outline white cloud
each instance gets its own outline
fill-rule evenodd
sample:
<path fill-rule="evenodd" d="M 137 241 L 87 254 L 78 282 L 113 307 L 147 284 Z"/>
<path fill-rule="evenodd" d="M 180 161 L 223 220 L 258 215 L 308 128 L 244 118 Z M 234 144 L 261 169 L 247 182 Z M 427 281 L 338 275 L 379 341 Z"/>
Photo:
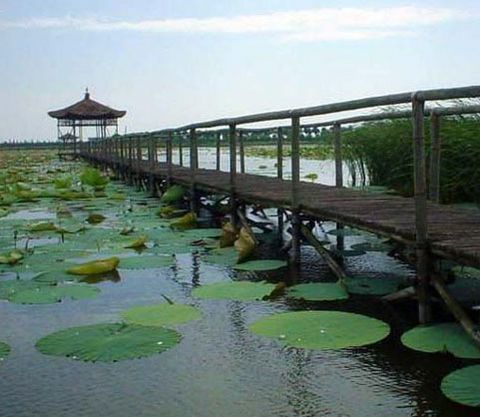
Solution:
<path fill-rule="evenodd" d="M 377 38 L 412 36 L 417 32 L 419 27 L 435 25 L 473 17 L 465 11 L 446 8 L 426 8 L 410 6 L 406 7 L 376 8 L 322 8 L 298 11 L 277 12 L 268 14 L 248 15 L 229 17 L 161 19 L 135 21 L 118 21 L 92 17 L 72 17 L 34 18 L 17 21 L 0 21 L 0 28 L 43 29 L 71 29 L 89 31 L 133 31 L 167 33 L 191 33 L 270 34 L 279 35 L 281 40 L 292 41 L 357 40 Z"/>

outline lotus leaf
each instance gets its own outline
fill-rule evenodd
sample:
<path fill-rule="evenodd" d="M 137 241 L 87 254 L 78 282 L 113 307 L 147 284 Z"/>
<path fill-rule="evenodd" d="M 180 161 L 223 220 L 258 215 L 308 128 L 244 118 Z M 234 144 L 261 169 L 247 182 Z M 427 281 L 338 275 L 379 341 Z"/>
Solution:
<path fill-rule="evenodd" d="M 14 280 L 10 280 L 0 281 L 0 299 L 4 299 L 8 300 L 18 292 L 37 289 L 46 284 L 44 284 L 30 280 L 25 280 L 18 279 Z"/>
<path fill-rule="evenodd" d="M 220 248 L 224 248 L 228 247 L 233 246 L 237 238 L 238 232 L 234 227 L 231 222 L 227 222 L 229 223 L 225 223 L 222 227 L 222 233 L 219 240 L 219 244 Z"/>
<path fill-rule="evenodd" d="M 236 249 L 233 247 L 228 247 L 224 248 L 220 248 L 212 250 L 203 258 L 206 262 L 220 265 L 231 266 L 235 265 L 237 263 L 238 255 Z"/>
<path fill-rule="evenodd" d="M 116 257 L 105 259 L 101 259 L 77 265 L 69 268 L 66 272 L 73 275 L 93 275 L 105 273 L 115 270 L 120 263 L 120 259 Z"/>
<path fill-rule="evenodd" d="M 383 276 L 385 277 L 377 276 L 367 276 L 363 277 L 349 277 L 345 282 L 348 292 L 352 294 L 371 295 L 384 295 L 389 294 L 397 290 L 400 284 L 404 281 L 402 277 L 398 276 Z"/>
<path fill-rule="evenodd" d="M 236 281 L 234 282 L 223 282 L 201 286 L 194 289 L 192 295 L 199 298 L 214 299 L 224 299 L 240 301 L 249 301 L 260 300 L 264 297 L 269 295 L 275 288 L 274 284 L 263 282 Z"/>
<path fill-rule="evenodd" d="M 182 237 L 195 240 L 209 238 L 215 238 L 221 236 L 222 232 L 222 229 L 212 228 L 203 228 L 199 229 L 192 229 L 184 231 L 181 233 Z"/>
<path fill-rule="evenodd" d="M 255 240 L 245 228 L 241 228 L 238 239 L 235 241 L 234 246 L 238 253 L 238 262 L 242 262 L 246 260 L 253 252 L 255 250 L 256 244 Z"/>
<path fill-rule="evenodd" d="M 130 243 L 127 245 L 123 247 L 128 248 L 136 249 L 145 247 L 145 243 L 147 242 L 148 238 L 148 237 L 144 235 L 142 236 L 141 236 Z"/>
<path fill-rule="evenodd" d="M 444 353 L 448 352 L 457 357 L 461 358 L 480 359 L 480 350 L 458 323 L 442 323 L 441 324 L 423 325 L 418 326 L 404 333 L 401 338 L 402 343 L 409 348 L 420 351 L 430 353 L 442 352 Z"/>
<path fill-rule="evenodd" d="M 177 229 L 181 230 L 195 228 L 197 224 L 197 218 L 195 213 L 191 212 L 190 212 L 175 220 L 170 223 L 170 227 L 173 229 Z"/>
<path fill-rule="evenodd" d="M 362 346 L 377 342 L 388 336 L 390 332 L 390 328 L 388 324 L 376 319 L 362 315 L 338 311 L 301 311 L 299 312 L 290 312 L 271 315 L 257 321 L 250 325 L 250 329 L 253 333 L 279 340 L 282 344 L 299 348 L 316 349 L 337 349 Z"/>
<path fill-rule="evenodd" d="M 174 203 L 182 199 L 185 194 L 186 191 L 182 186 L 178 185 L 174 185 L 170 187 L 169 187 L 162 196 L 160 200 L 163 203 L 169 204 L 170 203 Z"/>
<path fill-rule="evenodd" d="M 480 407 L 480 365 L 474 365 L 472 366 L 464 367 L 449 374 L 441 381 L 441 389 L 445 396 L 446 396 L 453 401 L 467 406 L 476 407 Z"/>
<path fill-rule="evenodd" d="M 192 320 L 196 320 L 200 318 L 201 314 L 199 310 L 192 306 L 181 304 L 162 303 L 160 304 L 134 307 L 124 311 L 121 315 L 127 322 L 141 325 L 154 326 L 161 326 L 184 323 Z"/>
<path fill-rule="evenodd" d="M 247 271 L 266 271 L 279 269 L 287 266 L 287 262 L 280 260 L 253 260 L 255 261 L 250 261 L 235 265 L 234 269 L 238 270 Z"/>
<path fill-rule="evenodd" d="M 56 286 L 50 285 L 41 285 L 36 288 L 18 291 L 9 296 L 9 301 L 19 304 L 49 304 L 59 302 L 65 299 L 69 299 L 76 300 L 92 298 L 96 296 L 100 290 L 96 287 L 89 285 L 69 284 L 67 285 Z"/>
<path fill-rule="evenodd" d="M 43 354 L 69 357 L 73 359 L 92 362 L 111 362 L 144 357 L 163 352 L 179 343 L 181 335 L 173 330 L 152 326 L 144 326 L 133 324 L 114 323 L 112 324 L 100 324 L 70 328 L 53 333 L 37 341 L 36 348 Z"/>
<path fill-rule="evenodd" d="M 1 361 L 9 355 L 10 351 L 11 350 L 9 345 L 3 342 L 0 342 L 0 361 Z"/>
<path fill-rule="evenodd" d="M 364 242 L 356 244 L 351 245 L 351 249 L 354 250 L 365 252 L 387 252 L 391 250 L 392 248 L 391 246 L 385 243 L 378 241 L 380 242 Z"/>
<path fill-rule="evenodd" d="M 91 186 L 97 189 L 101 189 L 105 187 L 108 183 L 108 178 L 102 175 L 98 169 L 90 167 L 86 167 L 80 176 L 80 180 L 82 184 Z"/>
<path fill-rule="evenodd" d="M 72 183 L 72 177 L 70 176 L 62 176 L 54 179 L 54 184 L 55 188 L 60 189 L 67 189 L 71 187 Z"/>
<path fill-rule="evenodd" d="M 331 235 L 340 236 L 354 236 L 362 234 L 358 231 L 354 229 L 348 228 L 343 228 L 341 229 L 334 229 L 327 231 L 327 234 Z"/>
<path fill-rule="evenodd" d="M 476 268 L 460 266 L 455 266 L 452 270 L 455 274 L 456 276 L 464 278 L 474 278 L 479 279 L 480 277 L 480 269 Z"/>
<path fill-rule="evenodd" d="M 312 301 L 322 301 L 339 300 L 348 299 L 349 295 L 341 285 L 337 282 L 333 283 L 308 283 L 296 285 L 287 289 L 287 296 Z"/>
<path fill-rule="evenodd" d="M 332 251 L 334 255 L 341 257 L 354 257 L 361 256 L 366 254 L 366 252 L 361 250 L 340 250 L 334 247 L 330 250 Z"/>

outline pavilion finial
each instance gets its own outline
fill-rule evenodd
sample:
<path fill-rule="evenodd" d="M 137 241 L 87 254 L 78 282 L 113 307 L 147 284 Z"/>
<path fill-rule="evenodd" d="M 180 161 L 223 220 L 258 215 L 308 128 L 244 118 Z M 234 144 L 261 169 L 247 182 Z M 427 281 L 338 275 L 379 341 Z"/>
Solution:
<path fill-rule="evenodd" d="M 85 99 L 89 99 L 90 97 L 89 91 L 87 86 L 86 88 L 85 91 Z"/>

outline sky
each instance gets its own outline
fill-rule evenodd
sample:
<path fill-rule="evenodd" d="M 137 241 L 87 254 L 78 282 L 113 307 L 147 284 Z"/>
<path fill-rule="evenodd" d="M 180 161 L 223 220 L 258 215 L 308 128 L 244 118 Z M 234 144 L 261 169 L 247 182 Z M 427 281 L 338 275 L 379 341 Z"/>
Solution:
<path fill-rule="evenodd" d="M 395 1 L 231 0 L 227 1 L 199 0 L 0 0 L 0 141 L 56 139 L 56 121 L 47 116 L 47 111 L 62 108 L 80 100 L 88 86 L 92 98 L 128 113 L 120 122 L 120 132 L 155 130 L 205 120 L 314 105 L 369 96 L 422 89 L 480 84 L 480 55 L 477 48 L 480 35 L 480 2 L 476 0 L 441 1 Z"/>

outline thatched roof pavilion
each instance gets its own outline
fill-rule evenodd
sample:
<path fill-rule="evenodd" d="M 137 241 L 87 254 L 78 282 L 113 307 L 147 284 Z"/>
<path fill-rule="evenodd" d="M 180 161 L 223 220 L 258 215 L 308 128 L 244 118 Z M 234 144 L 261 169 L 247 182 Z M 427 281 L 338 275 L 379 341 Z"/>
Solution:
<path fill-rule="evenodd" d="M 83 127 L 92 127 L 96 128 L 96 138 L 104 138 L 109 136 L 108 127 L 114 127 L 114 134 L 118 134 L 118 119 L 125 115 L 126 111 L 114 109 L 96 101 L 90 98 L 90 94 L 87 88 L 83 99 L 65 108 L 47 112 L 50 117 L 57 119 L 57 123 L 58 139 L 64 144 L 63 149 L 63 153 L 67 153 L 65 145 L 68 143 L 73 145 L 73 149 L 71 153 L 76 154 L 77 150 L 76 142 L 77 138 L 81 141 L 83 137 Z"/>

